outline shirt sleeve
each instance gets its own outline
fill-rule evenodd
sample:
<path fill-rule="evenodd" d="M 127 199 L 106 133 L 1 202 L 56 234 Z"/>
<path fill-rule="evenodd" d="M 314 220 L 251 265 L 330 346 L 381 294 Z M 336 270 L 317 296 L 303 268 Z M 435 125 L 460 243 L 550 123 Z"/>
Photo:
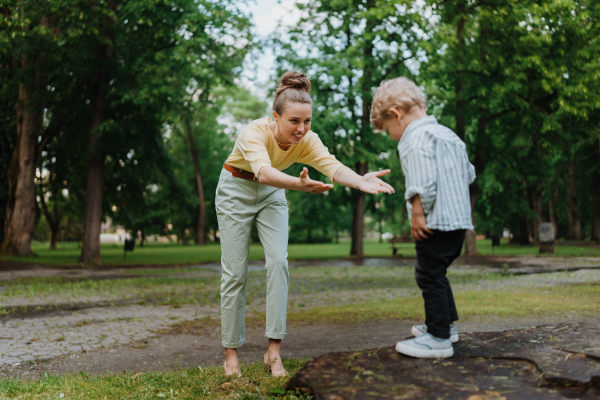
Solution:
<path fill-rule="evenodd" d="M 406 179 L 405 201 L 412 203 L 411 199 L 418 194 L 420 197 L 425 214 L 427 214 L 431 212 L 436 199 L 437 189 L 437 176 L 435 155 L 432 149 L 415 148 L 406 155 L 403 160 Z"/>
<path fill-rule="evenodd" d="M 475 167 L 468 161 L 468 157 L 467 160 L 468 167 L 467 165 L 468 177 L 468 182 L 469 184 L 473 183 L 476 178 L 476 176 Z"/>
<path fill-rule="evenodd" d="M 309 141 L 302 156 L 298 160 L 298 162 L 309 165 L 328 177 L 333 183 L 335 174 L 339 168 L 344 165 L 331 154 L 329 152 L 328 148 L 324 145 L 316 133 L 313 137 L 307 138 Z"/>
<path fill-rule="evenodd" d="M 271 160 L 267 149 L 265 136 L 263 132 L 261 132 L 257 126 L 249 125 L 242 132 L 237 139 L 236 146 L 245 160 L 248 162 L 253 173 L 257 176 L 261 168 L 265 166 L 271 166 Z"/>

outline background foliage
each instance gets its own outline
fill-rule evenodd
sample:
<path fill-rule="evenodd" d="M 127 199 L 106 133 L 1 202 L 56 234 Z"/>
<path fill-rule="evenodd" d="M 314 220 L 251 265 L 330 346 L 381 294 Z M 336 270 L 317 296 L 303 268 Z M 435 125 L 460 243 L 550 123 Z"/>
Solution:
<path fill-rule="evenodd" d="M 387 168 L 393 171 L 385 179 L 396 187 L 396 196 L 365 196 L 338 185 L 324 196 L 289 191 L 291 243 L 337 242 L 343 235 L 352 237 L 351 253 L 362 254 L 362 236 L 370 231 L 408 237 L 409 227 L 402 195 L 404 182 L 395 144 L 385 133 L 374 133 L 369 124 L 371 93 L 381 80 L 409 75 L 428 95 L 428 112 L 453 129 L 466 143 L 478 176 L 471 190 L 476 232 L 490 235 L 509 231 L 516 243 L 536 242 L 538 222 L 553 222 L 559 238 L 600 240 L 600 103 L 600 4 L 593 0 L 548 0 L 504 1 L 430 0 L 426 3 L 403 0 L 355 0 L 313 1 L 296 5 L 303 16 L 295 26 L 281 27 L 266 44 L 257 42 L 250 33 L 250 21 L 232 0 L 123 1 L 113 11 L 106 2 L 1 0 L 0 7 L 0 223 L 3 227 L 9 194 L 9 171 L 16 147 L 19 97 L 24 85 L 32 84 L 31 101 L 40 107 L 43 122 L 36 141 L 43 146 L 35 180 L 37 202 L 41 217 L 35 236 L 39 241 L 82 241 L 84 215 L 94 84 L 99 63 L 98 46 L 112 46 L 115 55 L 106 66 L 110 78 L 103 92 L 107 100 L 107 116 L 101 127 L 97 150 L 103 155 L 105 170 L 102 213 L 108 232 L 120 225 L 139 240 L 162 237 L 182 244 L 218 241 L 214 195 L 222 165 L 233 146 L 238 131 L 249 121 L 268 115 L 268 103 L 245 89 L 238 78 L 251 49 L 267 44 L 276 51 L 276 76 L 291 68 L 307 72 L 313 85 L 314 113 L 313 129 L 337 158 L 360 173 Z M 296 176 L 302 166 L 293 166 L 287 172 Z M 315 170 L 310 169 L 311 178 L 324 179 Z"/>

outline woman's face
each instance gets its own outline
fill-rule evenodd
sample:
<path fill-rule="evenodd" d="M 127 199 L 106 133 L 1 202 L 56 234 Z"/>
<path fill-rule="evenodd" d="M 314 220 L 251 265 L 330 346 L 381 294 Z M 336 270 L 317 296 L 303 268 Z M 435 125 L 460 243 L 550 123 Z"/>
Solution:
<path fill-rule="evenodd" d="M 280 136 L 276 138 L 280 142 L 285 144 L 290 143 L 295 144 L 299 144 L 310 129 L 312 117 L 312 104 L 296 103 L 286 103 L 282 116 L 273 111 L 273 116 L 278 125 L 278 129 Z"/>

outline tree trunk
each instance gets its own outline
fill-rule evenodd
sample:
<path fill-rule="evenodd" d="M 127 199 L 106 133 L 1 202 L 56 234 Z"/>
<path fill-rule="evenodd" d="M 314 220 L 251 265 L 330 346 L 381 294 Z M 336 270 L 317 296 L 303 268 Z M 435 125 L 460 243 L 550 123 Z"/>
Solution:
<path fill-rule="evenodd" d="M 455 96 L 455 109 L 456 129 L 456 133 L 464 142 L 465 126 L 465 121 L 462 96 L 463 85 L 462 80 L 462 74 L 457 71 L 456 73 Z M 458 11 L 461 15 L 458 16 L 456 35 L 458 51 L 457 54 L 463 54 L 464 44 L 463 33 L 465 21 L 463 14 L 465 11 L 465 4 L 461 1 L 457 7 Z M 456 59 L 457 68 L 461 70 L 463 63 L 463 59 L 458 55 Z"/>
<path fill-rule="evenodd" d="M 197 129 L 195 133 L 190 120 L 183 121 L 186 131 L 186 135 L 178 131 L 176 131 L 180 136 L 189 150 L 194 168 L 196 193 L 198 200 L 198 218 L 196 223 L 195 236 L 195 241 L 196 245 L 206 245 L 206 236 L 205 232 L 206 228 L 206 211 L 205 198 L 202 180 L 202 176 L 199 164 L 199 156 L 198 152 L 197 137 L 201 134 Z"/>
<path fill-rule="evenodd" d="M 57 229 L 51 229 L 51 235 L 50 250 L 57 250 L 57 245 L 59 234 L 59 230 Z"/>
<path fill-rule="evenodd" d="M 140 232 L 140 247 L 144 247 L 145 238 L 145 234 L 143 229 L 141 229 Z"/>
<path fill-rule="evenodd" d="M 370 109 L 372 101 L 372 90 L 375 83 L 373 77 L 373 73 L 376 61 L 374 57 L 374 52 L 375 46 L 373 42 L 375 36 L 373 35 L 370 39 L 363 42 L 362 53 L 363 62 L 361 89 L 362 110 L 360 132 L 366 150 L 370 145 L 367 139 L 372 132 L 370 128 Z M 350 255 L 360 257 L 364 256 L 363 247 L 364 225 L 366 194 L 359 190 L 354 197 L 355 201 L 353 211 L 352 234 L 351 248 Z M 376 30 L 377 23 L 369 11 L 365 26 L 365 31 L 369 35 Z M 357 161 L 355 164 L 355 172 L 359 175 L 364 176 L 368 171 L 368 161 Z M 370 11 L 376 8 L 376 2 L 372 0 L 368 0 L 364 2 L 365 9 Z M 352 117 L 355 118 L 354 109 L 355 102 L 352 95 L 348 100 L 352 111 Z"/>
<path fill-rule="evenodd" d="M 90 139 L 90 152 L 93 154 L 90 159 L 88 167 L 87 176 L 84 223 L 82 250 L 80 258 L 81 262 L 86 263 L 101 264 L 100 239 L 102 216 L 102 210 L 103 188 L 105 177 L 104 154 L 96 154 L 95 147 L 99 137 L 99 132 L 98 128 L 105 120 L 104 109 L 96 109 L 93 113 L 93 129 Z M 100 107 L 106 105 L 101 100 L 95 106 Z"/>
<path fill-rule="evenodd" d="M 106 97 L 109 83 L 108 67 L 113 57 L 113 47 L 114 35 L 109 31 L 108 36 L 111 42 L 98 46 L 98 64 L 92 89 L 91 110 L 91 132 L 89 144 L 90 157 L 87 174 L 84 222 L 83 242 L 80 262 L 86 263 L 101 264 L 100 241 L 102 214 L 103 187 L 105 179 L 105 153 L 96 146 L 100 137 L 100 126 L 107 120 L 107 101 Z M 108 8 L 114 11 L 116 7 L 115 0 L 108 0 Z M 113 22 L 110 18 L 108 22 L 109 29 Z"/>
<path fill-rule="evenodd" d="M 181 234 L 180 233 L 181 238 L 182 246 L 184 246 L 188 245 L 186 237 L 186 234 L 185 229 L 182 229 Z"/>
<path fill-rule="evenodd" d="M 11 255 L 34 256 L 31 245 L 40 214 L 36 199 L 35 182 L 37 151 L 37 141 L 42 129 L 43 108 L 32 99 L 34 88 L 38 86 L 35 77 L 29 85 L 20 84 L 17 111 L 17 140 L 10 164 L 7 178 L 9 189 L 6 213 L 6 222 L 5 236 L 0 249 L 0 254 Z M 22 69 L 26 69 L 30 64 L 26 57 L 22 57 L 21 62 Z"/>
<path fill-rule="evenodd" d="M 83 244 L 79 261 L 84 263 L 101 264 L 103 259 L 100 253 L 100 233 L 102 222 L 102 199 L 104 188 L 105 171 L 104 170 L 105 154 L 97 145 L 100 138 L 100 127 L 106 120 L 107 104 L 106 93 L 108 89 L 109 79 L 108 67 L 113 57 L 113 46 L 114 36 L 112 32 L 108 32 L 109 43 L 98 45 L 98 64 L 92 89 L 92 112 L 90 142 L 90 160 L 88 166 L 85 196 L 85 211 L 83 225 Z M 116 7 L 115 0 L 108 0 L 108 8 L 114 11 Z M 110 30 L 114 21 L 110 18 L 107 25 Z"/>
<path fill-rule="evenodd" d="M 600 187 L 596 184 L 593 191 L 592 196 L 592 230 L 591 241 L 600 241 Z M 595 170 L 597 171 L 593 174 L 593 178 L 595 182 L 600 182 L 600 170 Z M 600 130 L 598 130 L 599 135 L 600 137 Z"/>
<path fill-rule="evenodd" d="M 558 217 L 556 211 L 556 205 L 558 201 L 559 196 L 559 192 L 558 188 L 554 191 L 553 198 L 549 199 L 549 203 L 548 208 L 549 206 L 550 221 L 552 224 L 554 229 L 555 237 L 557 240 L 559 238 L 558 223 Z"/>
<path fill-rule="evenodd" d="M 201 172 L 199 167 L 197 157 L 195 153 L 194 162 L 195 182 L 197 195 L 199 200 L 198 209 L 198 218 L 196 228 L 196 245 L 205 245 L 206 243 L 205 227 L 206 221 L 206 209 L 204 191 L 202 183 L 202 179 Z"/>
<path fill-rule="evenodd" d="M 62 217 L 59 211 L 56 202 L 53 209 L 53 216 L 50 212 L 45 200 L 44 193 L 40 184 L 40 196 L 39 196 L 43 211 L 51 231 L 51 237 L 50 250 L 57 250 L 57 245 L 59 233 L 60 224 Z"/>
<path fill-rule="evenodd" d="M 360 190 L 356 196 L 353 211 L 352 234 L 351 250 L 350 255 L 352 256 L 363 257 L 363 246 L 364 224 L 365 204 L 366 194 Z M 355 162 L 355 169 L 357 174 L 362 176 L 366 174 L 368 170 L 368 162 Z"/>
<path fill-rule="evenodd" d="M 480 174 L 483 169 L 484 159 L 482 155 L 483 149 L 480 143 L 485 135 L 488 121 L 487 117 L 481 117 L 478 121 L 478 127 L 475 153 L 474 166 L 477 174 Z M 471 231 L 467 229 L 465 236 L 465 255 L 472 256 L 477 254 L 477 247 L 475 230 Z M 474 212 L 479 192 L 479 185 L 475 182 L 469 186 L 471 212 L 472 224 L 475 225 Z M 483 108 L 479 111 L 483 114 Z M 457 126 L 459 116 L 457 114 Z M 482 53 L 482 59 L 485 57 Z M 463 134 L 464 132 L 464 125 L 463 127 Z"/>
<path fill-rule="evenodd" d="M 476 235 L 474 231 L 467 230 L 465 236 L 465 255 L 469 256 L 476 255 L 477 253 Z M 474 212 L 475 206 L 477 199 L 479 190 L 478 185 L 473 184 L 469 188 L 470 193 L 471 215 L 473 223 L 474 225 Z"/>
<path fill-rule="evenodd" d="M 527 245 L 531 244 L 531 240 L 528 221 L 526 216 L 519 217 L 520 233 L 519 243 L 523 245 Z"/>
<path fill-rule="evenodd" d="M 592 233 L 591 240 L 594 241 L 600 241 L 600 204 L 598 204 L 598 199 L 596 199 L 595 202 L 592 207 L 593 216 L 592 219 Z"/>
<path fill-rule="evenodd" d="M 567 162 L 568 172 L 567 197 L 567 233 L 566 238 L 571 239 L 578 240 L 580 232 L 580 222 L 578 210 L 577 185 L 576 170 L 576 161 L 572 160 Z"/>
<path fill-rule="evenodd" d="M 0 249 L 2 245 L 2 244 L 4 240 L 5 232 L 5 218 L 0 218 Z"/>
<path fill-rule="evenodd" d="M 531 210 L 538 215 L 531 217 L 531 229 L 532 243 L 537 244 L 539 240 L 539 222 L 543 221 L 542 202 L 542 198 L 541 187 L 538 181 L 534 185 L 527 185 L 527 194 Z"/>

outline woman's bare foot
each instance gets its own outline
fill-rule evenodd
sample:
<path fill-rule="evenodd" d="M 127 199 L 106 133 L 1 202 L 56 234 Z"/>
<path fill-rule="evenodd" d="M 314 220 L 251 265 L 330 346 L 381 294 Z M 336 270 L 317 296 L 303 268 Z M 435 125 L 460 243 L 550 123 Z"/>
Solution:
<path fill-rule="evenodd" d="M 269 339 L 269 347 L 267 352 L 264 357 L 264 363 L 271 371 L 272 376 L 277 377 L 286 376 L 287 374 L 283 366 L 280 353 L 281 351 L 281 340 L 277 339 Z"/>
<path fill-rule="evenodd" d="M 241 374 L 237 352 L 237 349 L 225 348 L 225 360 L 223 365 L 227 376 L 238 375 L 236 376 L 241 377 Z"/>

